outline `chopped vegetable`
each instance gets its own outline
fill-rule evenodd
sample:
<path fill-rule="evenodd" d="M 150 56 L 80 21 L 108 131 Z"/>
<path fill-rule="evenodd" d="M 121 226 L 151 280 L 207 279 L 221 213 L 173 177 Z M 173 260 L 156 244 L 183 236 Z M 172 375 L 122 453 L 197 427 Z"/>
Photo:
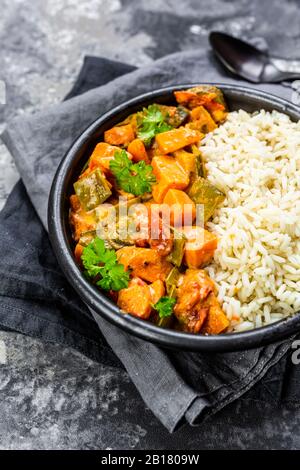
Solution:
<path fill-rule="evenodd" d="M 182 226 L 186 224 L 192 224 L 196 216 L 196 207 L 194 203 L 187 194 L 183 191 L 176 189 L 169 189 L 165 196 L 163 200 L 163 204 L 165 204 L 169 207 L 170 211 L 170 222 L 172 226 Z"/>
<path fill-rule="evenodd" d="M 118 146 L 119 145 L 128 145 L 131 141 L 135 139 L 135 134 L 133 128 L 131 124 L 125 124 L 127 125 L 120 126 L 116 126 L 104 132 L 104 138 L 105 142 L 109 144 Z"/>
<path fill-rule="evenodd" d="M 179 91 L 175 91 L 174 94 L 176 99 L 179 104 L 186 106 L 190 109 L 192 109 L 198 106 L 206 105 L 210 103 L 214 103 L 219 105 L 219 109 L 223 109 L 226 110 L 226 104 L 221 90 L 214 86 L 208 85 L 200 85 L 187 90 Z"/>
<path fill-rule="evenodd" d="M 159 107 L 163 115 L 165 120 L 172 128 L 176 128 L 184 124 L 187 120 L 189 116 L 189 110 L 182 106 L 171 106 L 159 105 Z"/>
<path fill-rule="evenodd" d="M 166 154 L 174 152 L 182 148 L 200 141 L 203 137 L 203 134 L 202 134 L 196 130 L 191 129 L 186 126 L 182 127 L 158 134 L 155 138 L 159 149 L 162 154 Z"/>
<path fill-rule="evenodd" d="M 206 264 L 207 262 L 211 260 L 217 247 L 218 241 L 217 237 L 212 233 L 200 227 L 190 226 L 192 227 L 184 227 L 183 232 L 187 240 L 185 246 L 184 261 L 186 265 L 190 268 L 199 268 Z"/>
<path fill-rule="evenodd" d="M 156 280 L 156 281 L 149 285 L 151 300 L 152 304 L 156 304 L 160 299 L 160 298 L 164 296 L 165 292 L 165 288 L 164 283 L 162 280 Z"/>
<path fill-rule="evenodd" d="M 152 159 L 153 172 L 156 177 L 158 184 L 153 186 L 152 191 L 153 197 L 156 203 L 160 203 L 162 202 L 168 190 L 172 188 L 179 189 L 185 189 L 189 183 L 189 179 L 188 175 L 182 167 L 173 157 L 165 156 L 157 156 Z"/>
<path fill-rule="evenodd" d="M 174 304 L 175 306 L 176 300 L 176 299 L 168 297 L 163 297 L 154 305 L 154 309 L 157 310 L 160 318 L 169 317 L 173 314 Z"/>
<path fill-rule="evenodd" d="M 174 265 L 178 267 L 180 267 L 181 266 L 184 254 L 184 249 L 186 240 L 185 236 L 180 238 L 174 238 L 173 243 L 173 248 L 172 252 L 168 255 L 167 259 Z"/>
<path fill-rule="evenodd" d="M 172 268 L 172 266 L 165 258 L 160 256 L 157 250 L 149 248 L 131 247 L 124 247 L 117 251 L 117 259 L 124 265 L 126 270 L 131 270 L 133 275 L 149 282 L 153 282 L 159 279 L 164 281 L 166 277 Z"/>
<path fill-rule="evenodd" d="M 196 145 L 193 145 L 192 148 L 192 152 L 195 156 L 196 162 L 196 171 L 194 175 L 193 173 L 193 182 L 199 177 L 201 177 L 206 178 L 207 174 L 207 171 L 205 166 L 205 162 L 199 149 Z"/>
<path fill-rule="evenodd" d="M 138 114 L 137 120 L 138 130 L 137 137 L 144 142 L 146 146 L 149 146 L 156 134 L 170 130 L 172 128 L 165 120 L 163 114 L 160 109 L 158 105 L 154 104 L 148 106 L 148 109 L 144 108 L 143 112 Z"/>
<path fill-rule="evenodd" d="M 95 214 L 94 211 L 86 212 L 82 207 L 80 203 L 79 199 L 76 194 L 75 194 L 70 197 L 70 202 L 71 208 L 69 218 L 70 224 L 72 228 L 74 241 L 78 241 L 80 238 L 82 233 L 95 228 L 96 224 Z"/>
<path fill-rule="evenodd" d="M 74 186 L 75 193 L 70 198 L 70 211 L 69 218 L 75 245 L 74 253 L 77 264 L 91 282 L 107 292 L 111 299 L 124 311 L 161 327 L 181 329 L 190 333 L 219 334 L 227 329 L 229 322 L 217 299 L 214 283 L 201 268 L 212 260 L 218 241 L 216 235 L 200 227 L 210 218 L 225 196 L 206 179 L 207 170 L 198 145 L 206 133 L 214 131 L 227 116 L 227 108 L 222 92 L 214 86 L 202 85 L 174 93 L 178 105 L 152 104 L 142 110 L 129 115 L 121 122 L 104 132 L 104 138 L 95 146 Z M 198 205 L 202 205 L 203 211 L 202 216 Z"/>
<path fill-rule="evenodd" d="M 105 174 L 111 174 L 110 169 L 110 161 L 114 158 L 115 152 L 119 150 L 118 146 L 114 146 L 104 142 L 100 142 L 102 143 L 97 144 L 90 158 L 89 163 L 89 167 L 92 171 L 96 168 L 100 168 Z M 127 153 L 128 158 L 131 159 L 131 155 Z"/>
<path fill-rule="evenodd" d="M 198 106 L 191 111 L 191 117 L 192 121 L 189 125 L 190 128 L 193 129 L 197 130 L 205 134 L 212 131 L 217 128 L 217 126 L 215 122 L 212 118 L 208 111 L 202 106 Z"/>
<path fill-rule="evenodd" d="M 104 290 L 109 290 L 118 291 L 128 286 L 129 278 L 129 272 L 126 272 L 123 265 L 117 262 L 117 257 L 115 251 L 106 249 L 104 241 L 97 237 L 86 247 L 84 247 L 81 258 L 83 266 L 85 270 L 85 275 L 90 279 L 96 281 L 96 284 Z"/>
<path fill-rule="evenodd" d="M 200 333 L 212 335 L 216 335 L 221 333 L 229 327 L 229 321 L 226 315 L 223 311 L 219 303 L 219 302 L 214 293 L 211 293 L 208 297 L 206 303 L 209 307 L 208 314 L 202 329 Z"/>
<path fill-rule="evenodd" d="M 156 179 L 152 171 L 151 165 L 146 165 L 145 161 L 140 161 L 134 164 L 129 159 L 125 150 L 115 152 L 115 158 L 110 161 L 110 169 L 116 179 L 118 185 L 124 190 L 136 196 L 141 195 L 145 193 L 150 192 L 152 188 L 152 184 L 156 182 Z"/>
<path fill-rule="evenodd" d="M 118 299 L 117 303 L 121 310 L 130 313 L 135 316 L 144 319 L 148 319 L 151 313 L 151 298 L 149 288 L 147 284 L 139 282 L 141 280 L 133 279 L 127 288 L 123 289 L 119 292 Z"/>
<path fill-rule="evenodd" d="M 211 218 L 219 204 L 223 202 L 225 198 L 224 194 L 207 180 L 199 176 L 194 182 L 188 191 L 188 196 L 193 200 L 195 204 L 199 204 L 203 205 L 203 211 L 204 223 Z"/>
<path fill-rule="evenodd" d="M 180 277 L 180 273 L 176 266 L 172 268 L 172 269 L 166 278 L 165 282 L 166 284 L 167 293 L 169 297 L 176 298 L 176 296 L 177 284 Z"/>
<path fill-rule="evenodd" d="M 129 144 L 128 148 L 128 152 L 132 155 L 134 162 L 138 162 L 142 160 L 146 163 L 150 163 L 150 159 L 149 158 L 144 144 L 142 140 L 140 139 L 135 139 Z"/>
<path fill-rule="evenodd" d="M 176 160 L 179 163 L 189 176 L 196 174 L 196 155 L 193 153 L 185 151 L 187 150 L 180 149 L 182 150 L 178 150 L 173 153 Z"/>
<path fill-rule="evenodd" d="M 215 287 L 213 282 L 203 270 L 188 269 L 185 274 L 182 274 L 178 282 L 177 295 L 177 301 L 174 309 L 174 313 L 178 320 L 183 330 L 194 333 L 199 333 L 207 317 L 209 310 L 209 306 L 206 301 L 210 293 L 215 291 Z"/>
<path fill-rule="evenodd" d="M 100 169 L 95 169 L 84 177 L 78 180 L 74 185 L 75 192 L 84 210 L 87 211 L 94 209 L 105 201 L 112 194 L 109 183 L 104 176 Z"/>

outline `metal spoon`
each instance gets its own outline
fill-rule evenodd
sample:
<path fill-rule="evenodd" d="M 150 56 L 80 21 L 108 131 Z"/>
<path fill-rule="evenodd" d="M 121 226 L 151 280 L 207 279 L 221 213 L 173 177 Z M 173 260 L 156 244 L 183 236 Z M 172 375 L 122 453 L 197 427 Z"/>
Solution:
<path fill-rule="evenodd" d="M 210 43 L 215 53 L 224 66 L 233 73 L 255 83 L 268 82 L 280 82 L 286 80 L 300 78 L 300 60 L 295 60 L 272 57 L 248 43 L 224 33 L 220 32 L 211 32 L 209 37 Z"/>

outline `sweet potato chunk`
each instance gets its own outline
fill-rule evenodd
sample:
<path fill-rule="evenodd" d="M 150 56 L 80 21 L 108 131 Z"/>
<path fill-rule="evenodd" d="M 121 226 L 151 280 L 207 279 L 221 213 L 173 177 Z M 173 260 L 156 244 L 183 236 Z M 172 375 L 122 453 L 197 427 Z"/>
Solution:
<path fill-rule="evenodd" d="M 190 109 L 200 106 L 205 105 L 215 99 L 217 96 L 215 92 L 206 91 L 198 92 L 198 87 L 187 90 L 181 91 L 175 91 L 174 94 L 176 99 L 179 104 L 186 106 Z"/>
<path fill-rule="evenodd" d="M 151 164 L 153 168 L 153 172 L 158 182 L 156 185 L 153 185 L 152 192 L 155 202 L 160 203 L 162 202 L 168 190 L 172 188 L 177 189 L 184 189 L 188 186 L 189 182 L 189 178 L 187 173 L 177 161 L 173 157 L 167 156 L 155 156 L 152 160 Z"/>
<path fill-rule="evenodd" d="M 180 190 L 174 189 L 169 189 L 164 198 L 163 203 L 166 204 L 170 207 L 170 219 L 171 225 L 176 226 L 182 226 L 186 223 L 193 223 L 196 216 L 196 207 L 194 203 L 185 192 Z"/>
<path fill-rule="evenodd" d="M 120 151 L 120 148 L 109 144 L 104 142 L 99 142 L 96 146 L 90 158 L 89 167 L 92 171 L 96 168 L 100 168 L 105 174 L 111 174 L 110 169 L 110 162 L 114 157 L 116 151 Z M 127 155 L 130 160 L 132 157 L 127 151 Z"/>
<path fill-rule="evenodd" d="M 223 311 L 219 303 L 219 302 L 214 293 L 211 293 L 208 297 L 206 303 L 209 307 L 208 314 L 203 326 L 201 333 L 212 335 L 219 334 L 228 328 L 230 322 L 229 321 L 226 315 Z"/>
<path fill-rule="evenodd" d="M 217 126 L 215 122 L 212 118 L 208 111 L 202 106 L 198 106 L 191 111 L 191 115 L 192 121 L 189 126 L 191 129 L 195 129 L 203 133 L 207 133 L 212 131 L 217 128 Z"/>
<path fill-rule="evenodd" d="M 82 233 L 94 229 L 96 225 L 95 214 L 92 212 L 86 212 L 81 206 L 78 198 L 75 194 L 70 197 L 71 212 L 70 213 L 70 223 L 72 227 L 73 231 L 73 238 L 78 241 Z"/>
<path fill-rule="evenodd" d="M 172 268 L 172 265 L 164 258 L 160 256 L 157 250 L 149 248 L 131 247 L 124 247 L 117 251 L 117 257 L 119 262 L 123 264 L 126 270 L 131 270 L 133 276 L 139 277 L 144 280 L 150 282 L 154 282 L 159 279 L 164 281 L 166 277 Z"/>
<path fill-rule="evenodd" d="M 150 290 L 151 302 L 154 305 L 158 302 L 160 298 L 164 296 L 165 292 L 164 282 L 162 280 L 158 280 L 148 286 Z"/>
<path fill-rule="evenodd" d="M 174 312 L 183 330 L 194 333 L 199 333 L 209 312 L 209 307 L 205 302 L 210 293 L 214 292 L 215 288 L 213 281 L 211 280 L 203 270 L 187 269 L 186 273 L 180 276 L 177 286 L 177 302 L 174 309 Z"/>
<path fill-rule="evenodd" d="M 128 152 L 132 155 L 133 161 L 137 162 L 143 160 L 148 164 L 150 163 L 150 160 L 147 153 L 144 143 L 139 139 L 135 139 L 129 144 L 128 148 Z"/>
<path fill-rule="evenodd" d="M 217 247 L 218 240 L 216 236 L 212 233 L 200 227 L 192 226 L 188 227 L 184 227 L 183 232 L 187 239 L 185 246 L 184 261 L 186 265 L 190 268 L 198 268 L 203 266 L 210 261 L 214 254 L 214 252 Z"/>
<path fill-rule="evenodd" d="M 196 173 L 196 154 L 180 149 L 182 150 L 175 151 L 173 154 L 175 158 L 175 159 L 182 167 L 186 172 L 189 175 L 193 173 Z"/>
<path fill-rule="evenodd" d="M 165 132 L 156 135 L 155 139 L 159 149 L 162 154 L 166 154 L 171 153 L 184 147 L 195 143 L 200 141 L 203 136 L 201 133 L 196 130 L 190 129 L 185 126 Z"/>
<path fill-rule="evenodd" d="M 131 124 L 125 124 L 127 125 L 120 126 L 116 126 L 104 132 L 104 139 L 106 143 L 113 145 L 128 145 L 131 141 L 135 139 L 135 134 L 133 128 Z"/>
<path fill-rule="evenodd" d="M 136 283 L 134 280 L 130 282 L 128 287 L 119 291 L 118 299 L 117 303 L 120 309 L 135 316 L 139 318 L 148 319 L 150 315 L 151 311 L 151 299 L 149 287 L 140 283 Z"/>

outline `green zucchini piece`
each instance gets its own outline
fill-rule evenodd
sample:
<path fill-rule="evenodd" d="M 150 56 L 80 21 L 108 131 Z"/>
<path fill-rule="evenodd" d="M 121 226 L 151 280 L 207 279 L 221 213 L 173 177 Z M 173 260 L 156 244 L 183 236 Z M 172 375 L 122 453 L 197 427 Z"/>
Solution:
<path fill-rule="evenodd" d="M 74 184 L 74 188 L 75 192 L 79 199 L 81 204 L 85 211 L 89 211 L 94 209 L 101 204 L 112 195 L 109 185 L 106 179 L 99 168 L 97 168 L 86 176 L 80 179 Z"/>
<path fill-rule="evenodd" d="M 224 201 L 225 195 L 208 181 L 204 178 L 198 177 L 194 182 L 188 191 L 188 196 L 193 200 L 195 204 L 200 204 L 204 206 L 204 218 L 203 222 L 206 223 L 212 216 L 217 207 Z"/>

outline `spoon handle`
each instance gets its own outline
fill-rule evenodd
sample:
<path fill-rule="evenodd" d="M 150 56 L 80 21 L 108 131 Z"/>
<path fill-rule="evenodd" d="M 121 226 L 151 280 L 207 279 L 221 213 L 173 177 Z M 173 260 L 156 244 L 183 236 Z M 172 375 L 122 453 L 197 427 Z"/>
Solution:
<path fill-rule="evenodd" d="M 300 74 L 300 60 L 293 59 L 289 59 L 275 58 L 271 57 L 270 60 L 275 67 L 279 70 L 283 72 L 291 73 Z"/>

